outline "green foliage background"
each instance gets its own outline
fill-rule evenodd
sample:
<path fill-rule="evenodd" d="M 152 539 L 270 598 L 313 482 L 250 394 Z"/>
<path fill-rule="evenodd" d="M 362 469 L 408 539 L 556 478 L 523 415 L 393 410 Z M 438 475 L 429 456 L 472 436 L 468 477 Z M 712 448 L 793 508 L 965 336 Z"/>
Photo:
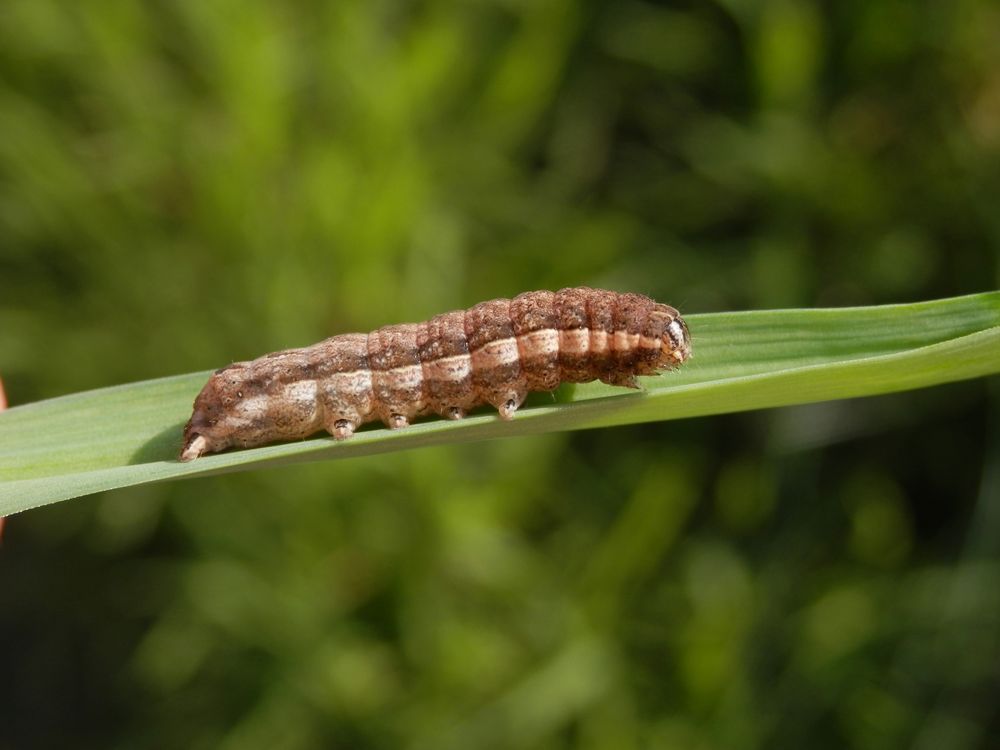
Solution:
<path fill-rule="evenodd" d="M 646 292 L 688 311 L 904 302 L 997 288 L 1000 277 L 1000 8 L 986 0 L 801 0 L 349 2 L 5 0 L 0 7 L 0 375 L 14 404 L 100 386 L 208 368 L 342 332 L 412 319 L 529 289 L 585 284 Z M 13 517 L 0 550 L 0 747 L 662 748 L 987 748 L 1000 729 L 1000 414 L 996 378 L 870 400 L 444 448 L 117 491 Z"/>

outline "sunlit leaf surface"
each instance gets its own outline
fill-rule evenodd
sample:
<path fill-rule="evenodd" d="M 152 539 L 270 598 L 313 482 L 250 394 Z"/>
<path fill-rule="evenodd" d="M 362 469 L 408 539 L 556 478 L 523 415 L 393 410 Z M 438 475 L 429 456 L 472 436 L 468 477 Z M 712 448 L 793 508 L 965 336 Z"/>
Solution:
<path fill-rule="evenodd" d="M 109 489 L 162 480 L 249 469 L 291 462 L 344 458 L 435 445 L 698 416 L 892 392 L 988 375 L 1000 371 L 1000 292 L 916 304 L 863 308 L 764 311 L 689 316 L 695 356 L 680 371 L 645 379 L 642 393 L 596 384 L 563 387 L 554 397 L 537 393 L 511 423 L 485 411 L 457 423 L 431 419 L 396 432 L 369 426 L 346 443 L 326 437 L 202 457 L 187 464 L 176 460 L 183 428 L 194 398 L 209 374 L 201 372 L 92 391 L 13 408 L 0 416 L 0 515 Z"/>

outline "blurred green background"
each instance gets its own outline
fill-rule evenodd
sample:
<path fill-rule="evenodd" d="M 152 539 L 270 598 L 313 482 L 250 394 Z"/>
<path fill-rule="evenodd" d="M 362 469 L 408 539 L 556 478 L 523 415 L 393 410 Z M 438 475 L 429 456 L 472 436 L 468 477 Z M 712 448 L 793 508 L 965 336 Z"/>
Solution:
<path fill-rule="evenodd" d="M 122 0 L 4 0 L 0 7 L 0 372 L 13 405 L 101 386 L 209 368 L 343 332 L 410 320 L 525 290 L 581 284 L 644 292 L 688 311 L 908 302 L 997 288 L 1000 241 L 1000 6 L 985 0 L 741 0 L 650 2 L 595 0 L 342 1 Z M 995 379 L 867 400 L 440 449 L 135 488 L 57 505 L 9 519 L 0 560 L 0 747 L 241 748 L 990 748 L 1000 733 L 1000 397 Z"/>

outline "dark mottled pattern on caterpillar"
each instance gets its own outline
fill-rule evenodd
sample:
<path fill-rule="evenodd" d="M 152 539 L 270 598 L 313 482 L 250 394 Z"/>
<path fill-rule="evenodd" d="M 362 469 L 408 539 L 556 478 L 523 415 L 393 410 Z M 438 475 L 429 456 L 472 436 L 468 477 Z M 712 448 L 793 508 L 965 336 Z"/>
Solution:
<path fill-rule="evenodd" d="M 338 439 L 349 438 L 362 423 L 380 420 L 392 429 L 403 427 L 415 418 L 432 413 L 459 420 L 468 410 L 486 403 L 497 408 L 502 419 L 511 419 L 530 391 L 551 391 L 563 382 L 601 381 L 618 386 L 638 388 L 636 377 L 678 367 L 691 355 L 690 333 L 676 309 L 641 295 L 572 287 L 555 292 L 537 291 L 481 303 L 468 310 L 445 313 L 423 323 L 386 326 L 368 334 L 343 334 L 309 347 L 278 352 L 216 370 L 194 402 L 194 413 L 185 427 L 181 461 L 233 447 L 250 447 L 281 440 L 300 439 L 324 429 Z"/>

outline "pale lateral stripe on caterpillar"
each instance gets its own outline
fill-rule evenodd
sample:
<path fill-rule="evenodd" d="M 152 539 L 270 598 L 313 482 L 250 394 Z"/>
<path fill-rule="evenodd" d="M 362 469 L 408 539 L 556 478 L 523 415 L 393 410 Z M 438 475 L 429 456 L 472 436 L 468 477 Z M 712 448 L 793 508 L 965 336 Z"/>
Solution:
<path fill-rule="evenodd" d="M 252 447 L 279 440 L 300 439 L 324 429 L 338 439 L 349 438 L 362 423 L 379 420 L 395 430 L 416 417 L 436 413 L 451 419 L 461 419 L 469 409 L 485 404 L 494 405 L 503 419 L 511 419 L 530 391 L 553 391 L 561 382 L 585 382 L 597 379 L 613 385 L 638 388 L 636 377 L 679 367 L 691 354 L 690 334 L 677 310 L 642 295 L 583 288 L 528 292 L 513 299 L 490 300 L 466 310 L 441 314 L 423 323 L 387 326 L 367 334 L 341 334 L 306 348 L 281 351 L 215 371 L 196 399 L 193 414 L 185 428 L 180 460 L 186 461 L 231 447 Z"/>

